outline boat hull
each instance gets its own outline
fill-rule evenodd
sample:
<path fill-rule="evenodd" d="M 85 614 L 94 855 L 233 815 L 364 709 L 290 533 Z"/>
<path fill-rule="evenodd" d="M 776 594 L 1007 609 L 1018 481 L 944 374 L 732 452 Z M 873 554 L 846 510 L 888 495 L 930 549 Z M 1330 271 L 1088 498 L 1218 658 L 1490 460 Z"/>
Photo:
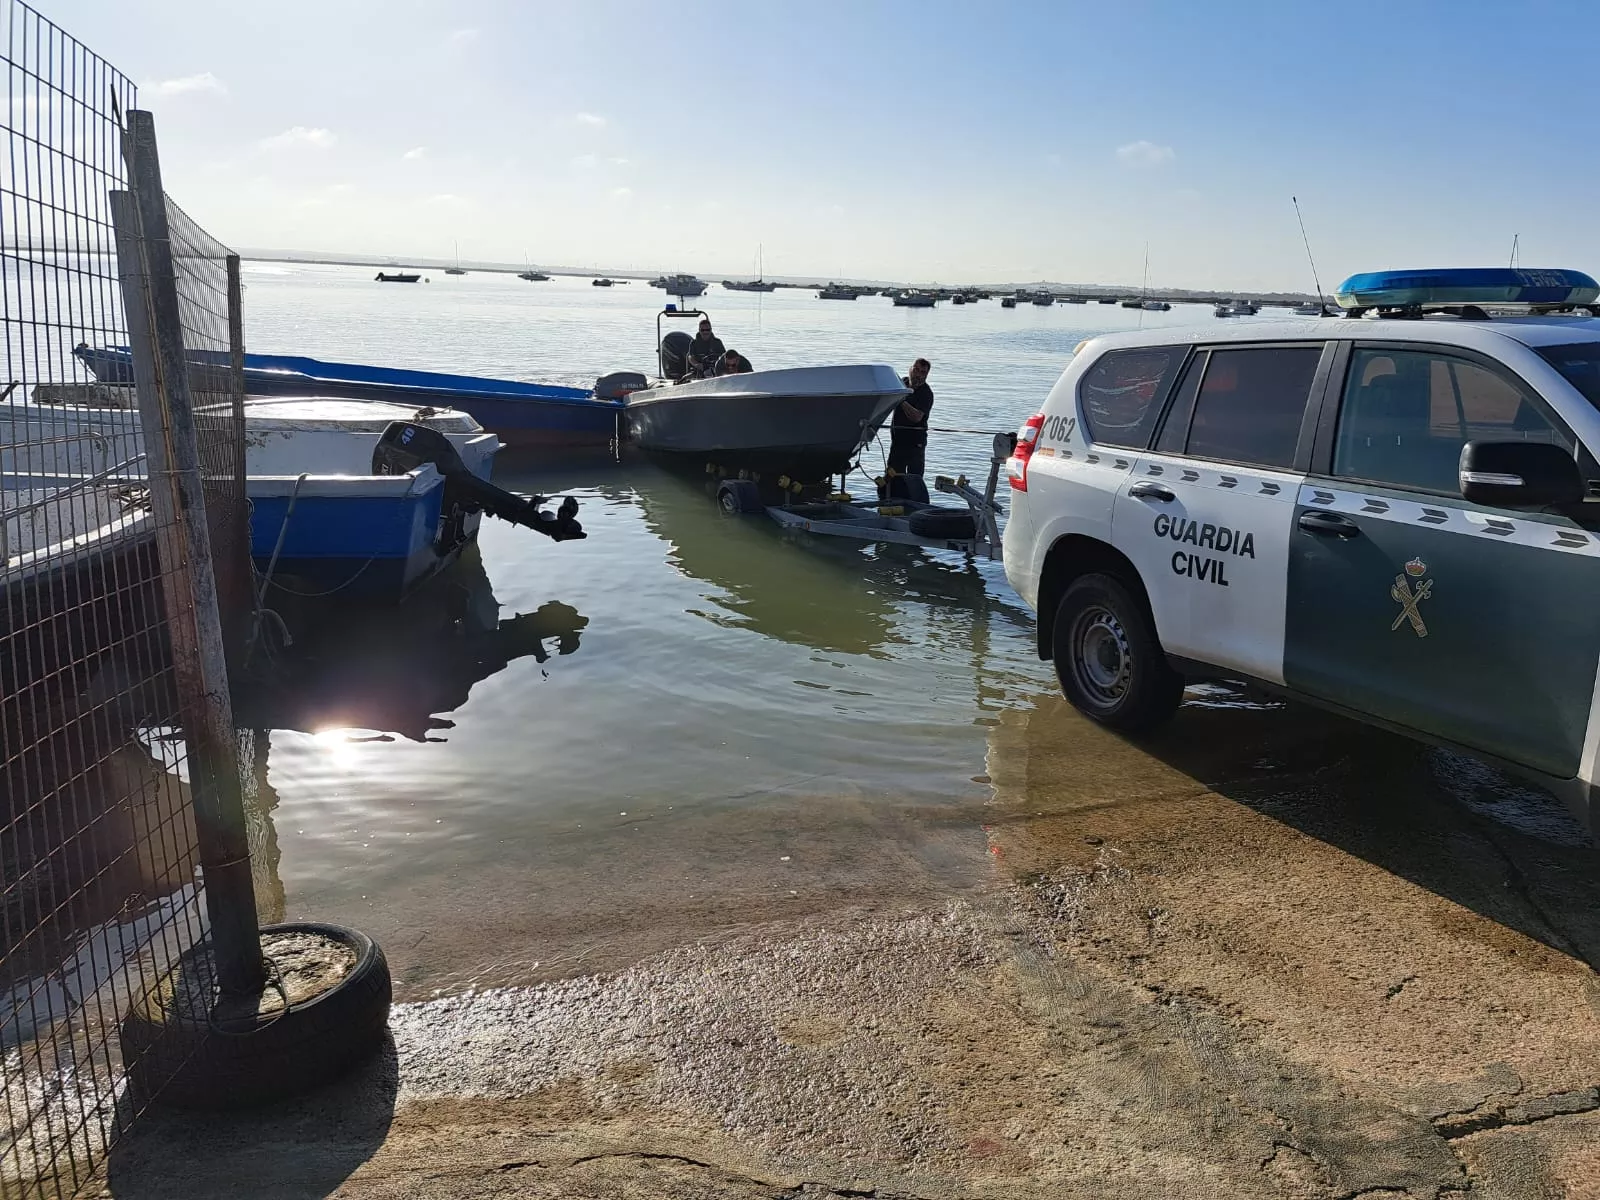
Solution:
<path fill-rule="evenodd" d="M 604 446 L 617 439 L 620 401 L 598 399 L 584 389 L 438 373 L 330 362 L 298 356 L 247 354 L 245 358 L 245 391 L 252 396 L 313 396 L 344 399 L 388 401 L 420 407 L 453 408 L 466 413 L 510 446 Z M 123 384 L 132 383 L 131 360 L 125 350 L 79 347 L 76 353 L 102 383 Z"/>
<path fill-rule="evenodd" d="M 891 367 L 880 365 L 806 368 L 751 373 L 659 387 L 631 394 L 625 408 L 628 433 L 643 451 L 700 464 L 713 463 L 722 468 L 787 474 L 803 480 L 819 480 L 847 469 L 860 447 L 874 435 L 908 391 Z"/>

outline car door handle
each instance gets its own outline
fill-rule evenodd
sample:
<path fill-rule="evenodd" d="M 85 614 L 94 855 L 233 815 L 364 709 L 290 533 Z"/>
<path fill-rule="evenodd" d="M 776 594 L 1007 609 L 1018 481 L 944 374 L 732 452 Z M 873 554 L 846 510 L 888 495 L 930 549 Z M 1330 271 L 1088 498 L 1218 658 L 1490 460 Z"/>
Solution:
<path fill-rule="evenodd" d="M 1173 491 L 1161 484 L 1148 481 L 1139 481 L 1130 486 L 1129 495 L 1136 498 L 1152 500 L 1163 503 L 1174 501 L 1176 497 Z"/>
<path fill-rule="evenodd" d="M 1319 511 L 1311 511 L 1302 514 L 1297 521 L 1299 528 L 1309 533 L 1334 536 L 1347 539 L 1360 536 L 1360 528 L 1357 523 L 1339 514 Z"/>

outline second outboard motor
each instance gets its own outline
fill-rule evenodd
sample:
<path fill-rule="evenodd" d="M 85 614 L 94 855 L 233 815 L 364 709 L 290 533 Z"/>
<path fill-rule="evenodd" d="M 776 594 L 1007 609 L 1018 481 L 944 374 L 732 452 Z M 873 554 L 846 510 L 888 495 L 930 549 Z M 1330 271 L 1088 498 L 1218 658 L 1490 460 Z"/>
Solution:
<path fill-rule="evenodd" d="M 593 392 L 597 398 L 605 400 L 625 400 L 627 396 L 633 392 L 647 389 L 650 385 L 648 379 L 642 373 L 622 371 L 612 373 L 598 378 Z"/>
<path fill-rule="evenodd" d="M 372 468 L 375 475 L 404 475 L 424 464 L 431 464 L 446 480 L 444 507 L 459 505 L 468 512 L 481 512 L 540 531 L 556 541 L 586 538 L 586 534 L 576 519 L 577 501 L 570 496 L 562 500 L 555 514 L 541 511 L 545 496 L 518 496 L 477 477 L 465 465 L 455 446 L 440 431 L 412 422 L 392 422 L 383 432 L 373 453 Z"/>
<path fill-rule="evenodd" d="M 668 333 L 661 341 L 661 368 L 663 376 L 668 379 L 678 380 L 688 372 L 688 356 L 692 347 L 693 339 L 691 335 L 680 330 Z"/>

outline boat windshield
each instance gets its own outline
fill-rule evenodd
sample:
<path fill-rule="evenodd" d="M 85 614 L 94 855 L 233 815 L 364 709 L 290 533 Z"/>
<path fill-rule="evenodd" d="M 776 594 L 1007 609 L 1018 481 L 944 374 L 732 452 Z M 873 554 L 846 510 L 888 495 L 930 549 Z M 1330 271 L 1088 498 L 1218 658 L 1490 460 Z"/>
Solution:
<path fill-rule="evenodd" d="M 1537 347 L 1537 353 L 1560 372 L 1567 381 L 1596 409 L 1600 409 L 1600 342 L 1582 342 Z"/>

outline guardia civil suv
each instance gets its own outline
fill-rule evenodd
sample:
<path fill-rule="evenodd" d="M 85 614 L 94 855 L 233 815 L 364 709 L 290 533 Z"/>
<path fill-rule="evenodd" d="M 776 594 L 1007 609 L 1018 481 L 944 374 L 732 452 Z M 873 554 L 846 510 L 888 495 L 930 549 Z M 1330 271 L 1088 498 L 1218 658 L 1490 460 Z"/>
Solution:
<path fill-rule="evenodd" d="M 1179 705 L 1185 680 L 1217 678 L 1251 682 L 1428 740 L 1466 749 L 1540 776 L 1589 822 L 1600 754 L 1600 358 L 1600 285 L 1576 271 L 1384 272 L 1350 279 L 1339 291 L 1347 319 L 1239 320 L 1197 330 L 1158 329 L 1085 341 L 1039 412 L 1025 423 L 1008 467 L 1013 503 L 1003 542 L 1008 578 L 1038 615 L 1038 653 L 1053 660 L 1066 697 L 1093 720 L 1131 733 L 1164 721 Z"/>

